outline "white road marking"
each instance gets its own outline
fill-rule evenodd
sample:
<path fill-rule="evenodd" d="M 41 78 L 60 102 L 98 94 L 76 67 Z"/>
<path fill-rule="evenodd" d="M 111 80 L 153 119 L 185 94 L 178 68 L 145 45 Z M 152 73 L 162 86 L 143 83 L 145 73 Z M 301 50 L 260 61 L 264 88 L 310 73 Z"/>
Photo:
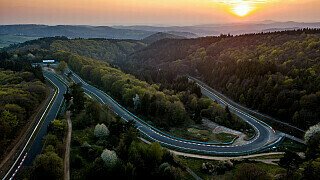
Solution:
<path fill-rule="evenodd" d="M 146 128 L 153 133 L 154 133 L 160 136 L 171 140 L 174 141 L 186 144 L 190 144 L 194 145 L 212 147 L 238 147 L 239 145 L 228 146 L 228 145 L 223 146 L 215 145 L 204 143 L 198 143 L 187 141 L 183 141 L 171 138 L 172 137 L 165 136 L 155 131 L 150 127 L 148 125 L 141 122 L 138 117 L 133 114 L 127 110 L 118 103 L 107 94 L 99 89 L 96 88 L 92 86 L 92 87 L 100 93 L 104 95 L 115 105 L 120 109 L 124 111 L 124 116 L 132 116 L 135 121 L 140 124 L 144 124 Z M 244 120 L 247 122 L 252 126 L 253 126 L 256 132 L 257 132 L 257 136 L 252 140 L 247 143 L 248 144 L 252 143 L 254 141 L 260 137 L 260 133 L 258 129 L 250 122 L 248 120 Z M 253 117 L 247 114 L 242 112 L 238 109 L 231 105 L 229 107 L 240 114 L 252 119 L 255 120 Z M 94 95 L 101 100 L 102 103 L 106 104 L 99 96 L 90 90 L 84 87 L 84 89 Z M 230 105 L 227 103 L 222 99 L 217 96 L 206 89 L 207 93 L 208 92 L 219 99 L 222 102 L 226 105 Z M 86 83 L 78 76 L 75 74 L 74 74 L 77 79 L 84 84 L 91 86 Z M 138 127 L 139 131 L 140 131 L 147 135 L 145 132 L 144 132 L 139 128 Z M 263 125 L 258 121 L 256 122 L 261 125 Z M 127 121 L 127 119 L 125 118 L 121 118 L 123 119 Z M 168 143 L 162 142 L 161 143 L 167 144 Z M 148 137 L 150 137 L 151 138 L 152 137 L 148 135 Z M 158 139 L 157 141 L 160 142 Z"/>
<path fill-rule="evenodd" d="M 18 157 L 13 164 L 9 170 L 4 177 L 3 180 L 6 179 L 16 165 L 22 155 L 26 149 L 30 142 L 34 134 L 37 130 L 41 122 L 43 122 L 43 118 L 47 112 L 50 106 L 50 108 L 51 108 L 53 104 L 52 101 L 57 99 L 56 98 L 57 94 L 61 93 L 60 92 L 60 88 L 53 83 L 50 79 L 48 79 L 58 90 L 59 91 L 55 91 L 55 93 L 53 97 L 50 101 L 49 104 L 42 115 L 36 126 L 32 132 L 28 140 L 22 150 Z M 21 162 L 22 163 L 24 162 L 26 155 L 27 157 L 27 152 Z M 15 175 L 15 173 L 9 178 L 12 179 Z M 20 168 L 18 168 L 14 171 L 16 172 Z"/>

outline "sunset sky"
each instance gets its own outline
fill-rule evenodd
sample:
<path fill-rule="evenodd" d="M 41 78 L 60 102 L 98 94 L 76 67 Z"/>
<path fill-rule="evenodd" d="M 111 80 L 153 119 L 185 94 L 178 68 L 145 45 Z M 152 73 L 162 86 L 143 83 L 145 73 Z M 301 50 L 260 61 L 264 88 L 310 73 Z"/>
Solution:
<path fill-rule="evenodd" d="M 76 24 L 99 25 L 131 25 L 135 24 L 154 25 L 185 25 L 206 24 L 253 21 L 269 20 L 284 21 L 292 21 L 307 22 L 320 21 L 320 0 L 0 0 L 0 24 L 52 24 Z"/>

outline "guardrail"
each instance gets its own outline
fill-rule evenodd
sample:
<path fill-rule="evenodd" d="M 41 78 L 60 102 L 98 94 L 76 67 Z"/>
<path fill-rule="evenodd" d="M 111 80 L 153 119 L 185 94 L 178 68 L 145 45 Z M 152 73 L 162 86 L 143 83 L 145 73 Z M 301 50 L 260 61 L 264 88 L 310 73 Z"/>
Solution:
<path fill-rule="evenodd" d="M 299 128 L 275 119 L 271 117 L 261 113 L 255 111 L 246 107 L 239 105 L 227 97 L 216 90 L 212 88 L 206 84 L 195 78 L 191 76 L 188 76 L 189 80 L 195 81 L 197 83 L 203 86 L 205 86 L 205 88 L 214 92 L 223 100 L 228 102 L 239 109 L 240 109 L 250 115 L 257 119 L 255 116 L 259 117 L 261 119 L 258 119 L 261 123 L 265 123 L 263 124 L 270 126 L 265 122 L 265 119 L 269 120 L 268 123 L 270 123 L 276 126 L 278 130 L 300 137 L 300 138 L 304 136 L 305 131 Z"/>
<path fill-rule="evenodd" d="M 264 152 L 273 150 L 275 146 L 279 145 L 284 139 L 284 137 L 279 138 L 278 140 L 266 146 L 259 148 L 254 149 L 249 151 L 241 152 L 227 152 L 211 151 L 199 150 L 187 148 L 180 147 L 170 144 L 159 141 L 151 137 L 142 131 L 140 131 L 142 134 L 143 138 L 147 139 L 152 142 L 156 142 L 160 143 L 163 147 L 166 147 L 172 150 L 175 150 L 181 152 L 189 153 L 193 153 L 201 155 L 206 155 L 225 156 L 231 156 L 229 157 L 236 156 L 249 155 L 251 154 Z"/>
<path fill-rule="evenodd" d="M 237 139 L 233 139 L 232 141 L 224 143 L 220 142 L 214 143 L 216 142 L 205 142 L 189 140 L 176 137 L 162 131 L 154 127 L 132 113 L 125 108 L 111 97 L 110 95 L 99 89 L 99 86 L 93 85 L 91 85 L 93 88 L 106 96 L 114 103 L 124 111 L 137 120 L 144 125 L 148 126 L 151 129 L 155 131 L 160 134 L 162 134 L 173 139 L 186 141 L 187 142 L 198 143 L 198 144 L 200 143 L 208 145 L 229 145 L 233 143 Z M 80 81 L 81 79 L 78 75 L 71 71 L 75 77 L 76 76 Z M 94 95 L 93 93 L 90 94 Z"/>
<path fill-rule="evenodd" d="M 233 139 L 232 141 L 224 143 L 220 142 L 219 143 L 211 142 L 205 142 L 189 140 L 176 137 L 162 131 L 154 127 L 132 113 L 125 108 L 116 101 L 109 95 L 103 91 L 99 89 L 95 86 L 93 85 L 92 87 L 96 90 L 108 97 L 109 99 L 124 111 L 134 118 L 133 120 L 137 120 L 140 123 L 147 126 L 151 129 L 155 131 L 155 132 L 166 136 L 176 140 L 184 141 L 194 143 L 210 145 L 229 145 L 233 144 L 236 139 Z M 93 93 L 90 94 L 94 95 Z"/>
<path fill-rule="evenodd" d="M 178 149 L 179 151 L 186 152 L 195 152 L 198 154 L 221 155 L 231 154 L 230 155 L 230 156 L 241 155 L 245 155 L 254 153 L 262 151 L 276 145 L 280 142 L 282 141 L 283 137 L 281 137 L 276 141 L 273 143 L 263 147 L 260 147 L 256 149 L 250 151 L 234 153 L 211 151 L 210 152 L 206 151 L 191 149 L 186 148 L 178 147 L 174 145 L 159 141 L 158 141 L 147 134 L 138 128 L 138 129 L 142 134 L 143 136 L 152 141 L 154 141 L 158 142 L 164 146 L 174 150 L 174 149 Z M 93 88 L 107 97 L 114 103 L 122 110 L 134 118 L 133 120 L 134 120 L 146 126 L 152 130 L 156 133 L 167 136 L 167 137 L 172 139 L 175 140 L 188 142 L 207 145 L 229 145 L 233 143 L 234 141 L 226 143 L 216 143 L 204 142 L 189 140 L 184 139 L 173 136 L 169 134 L 165 133 L 158 129 L 152 126 L 129 111 L 112 98 L 112 97 L 103 91 L 99 89 L 99 86 L 92 85 Z M 71 71 L 75 77 L 79 79 L 81 83 L 83 81 L 78 75 Z M 93 92 L 89 93 L 95 96 L 96 96 Z"/>

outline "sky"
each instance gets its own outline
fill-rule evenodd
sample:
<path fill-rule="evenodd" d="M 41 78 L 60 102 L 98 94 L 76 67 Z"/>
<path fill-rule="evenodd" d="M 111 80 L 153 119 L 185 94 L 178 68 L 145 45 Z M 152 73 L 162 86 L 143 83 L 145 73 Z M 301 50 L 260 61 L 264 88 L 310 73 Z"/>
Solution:
<path fill-rule="evenodd" d="M 267 20 L 282 21 L 315 22 L 320 22 L 320 0 L 0 0 L 0 24 L 46 24 L 50 25 L 65 24 L 92 25 L 187 25 L 210 24 L 238 22 L 259 21 Z"/>

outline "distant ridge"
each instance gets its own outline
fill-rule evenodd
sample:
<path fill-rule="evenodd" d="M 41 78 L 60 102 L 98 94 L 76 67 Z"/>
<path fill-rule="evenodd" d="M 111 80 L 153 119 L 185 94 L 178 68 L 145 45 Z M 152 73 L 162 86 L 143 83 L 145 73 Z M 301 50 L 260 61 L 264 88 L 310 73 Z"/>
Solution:
<path fill-rule="evenodd" d="M 158 34 L 152 37 L 155 39 L 151 41 L 168 38 L 175 38 L 176 39 L 180 37 L 189 38 L 193 38 L 209 36 L 218 36 L 222 34 L 227 34 L 236 35 L 265 32 L 271 32 L 287 30 L 293 30 L 307 28 L 320 28 L 320 22 L 307 22 L 309 23 L 291 21 L 283 22 L 278 22 L 270 20 L 264 21 L 230 23 L 222 24 L 211 24 L 188 26 L 140 26 L 142 25 L 135 26 L 101 26 L 79 25 L 58 25 L 52 26 L 37 24 L 35 24 L 0 25 L 0 48 L 5 47 L 12 44 L 24 42 L 27 40 L 43 37 L 64 36 L 70 38 L 93 38 L 116 39 L 124 39 L 141 40 L 159 32 L 166 33 L 164 34 Z M 171 37 L 168 34 L 174 35 Z"/>
<path fill-rule="evenodd" d="M 168 32 L 172 31 L 185 32 L 189 32 L 195 34 L 199 36 L 216 36 L 222 34 L 227 34 L 236 35 L 252 33 L 266 32 L 273 31 L 286 30 L 286 29 L 290 30 L 306 28 L 320 28 L 320 22 L 307 22 L 309 23 L 289 21 L 285 22 L 280 22 L 269 20 L 264 20 L 266 21 L 244 22 L 233 23 L 219 24 L 206 24 L 190 26 L 161 26 L 163 27 L 155 26 L 115 26 L 113 27 L 121 29 L 140 30 L 144 30 L 158 32 Z"/>
<path fill-rule="evenodd" d="M 186 39 L 186 37 L 176 35 L 168 33 L 161 32 L 157 32 L 159 33 L 156 33 L 147 37 L 142 40 L 144 43 L 151 44 L 157 41 L 164 39 Z"/>
<path fill-rule="evenodd" d="M 106 26 L 97 26 L 75 25 L 77 26 L 71 25 L 61 25 L 51 26 L 45 25 L 27 24 L 23 25 L 0 25 L 0 34 L 15 35 L 20 35 L 32 37 L 44 37 L 65 36 L 71 38 L 96 38 L 119 39 L 129 39 L 140 40 L 154 33 L 149 31 L 137 30 L 117 29 L 112 27 Z"/>

